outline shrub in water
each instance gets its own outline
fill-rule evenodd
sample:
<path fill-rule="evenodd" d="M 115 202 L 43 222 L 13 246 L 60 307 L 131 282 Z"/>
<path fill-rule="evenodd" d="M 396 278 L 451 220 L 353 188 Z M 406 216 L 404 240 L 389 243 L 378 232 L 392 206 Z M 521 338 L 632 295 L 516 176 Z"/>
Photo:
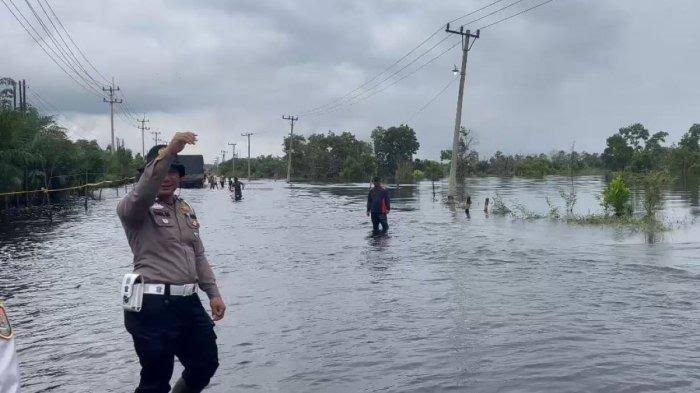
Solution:
<path fill-rule="evenodd" d="M 629 204 L 630 190 L 625 183 L 621 175 L 619 175 L 614 179 L 613 179 L 603 192 L 603 200 L 602 205 L 608 212 L 611 207 L 613 209 L 614 213 L 618 218 L 631 213 L 631 208 Z"/>
<path fill-rule="evenodd" d="M 645 217 L 648 219 L 654 219 L 655 213 L 661 206 L 663 201 L 662 198 L 662 190 L 665 185 L 667 185 L 670 180 L 669 176 L 665 172 L 659 171 L 652 171 L 641 177 L 640 182 L 644 190 L 644 199 Z"/>

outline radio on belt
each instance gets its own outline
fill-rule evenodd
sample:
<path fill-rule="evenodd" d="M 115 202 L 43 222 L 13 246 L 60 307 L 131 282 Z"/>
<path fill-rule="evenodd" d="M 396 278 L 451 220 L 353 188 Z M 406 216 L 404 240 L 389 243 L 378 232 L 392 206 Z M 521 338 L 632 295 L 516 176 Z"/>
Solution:
<path fill-rule="evenodd" d="M 143 278 L 138 274 L 129 273 L 131 274 L 125 274 L 123 279 L 121 291 L 122 293 L 122 306 L 125 310 L 133 312 L 138 312 L 141 310 L 144 290 Z"/>

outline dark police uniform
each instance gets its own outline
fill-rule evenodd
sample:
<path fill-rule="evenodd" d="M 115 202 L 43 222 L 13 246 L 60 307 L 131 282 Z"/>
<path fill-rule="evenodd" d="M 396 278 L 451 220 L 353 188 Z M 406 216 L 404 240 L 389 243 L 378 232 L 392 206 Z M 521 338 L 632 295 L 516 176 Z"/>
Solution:
<path fill-rule="evenodd" d="M 212 270 L 205 256 L 196 215 L 190 206 L 182 199 L 175 197 L 172 206 L 157 200 L 157 192 L 177 156 L 166 156 L 162 154 L 148 163 L 135 187 L 118 204 L 117 211 L 127 236 L 129 244 L 134 255 L 134 273 L 141 274 L 150 291 L 144 291 L 142 308 L 140 312 L 125 311 L 125 327 L 132 336 L 136 352 L 142 366 L 140 383 L 135 392 L 168 392 L 170 388 L 169 382 L 173 372 L 174 356 L 178 358 L 185 368 L 182 377 L 188 391 L 199 392 L 207 385 L 218 367 L 218 356 L 213 322 L 202 305 L 196 291 L 191 294 L 183 288 L 192 289 L 195 283 L 211 298 L 220 296 Z M 154 156 L 156 152 L 149 152 L 149 156 Z"/>

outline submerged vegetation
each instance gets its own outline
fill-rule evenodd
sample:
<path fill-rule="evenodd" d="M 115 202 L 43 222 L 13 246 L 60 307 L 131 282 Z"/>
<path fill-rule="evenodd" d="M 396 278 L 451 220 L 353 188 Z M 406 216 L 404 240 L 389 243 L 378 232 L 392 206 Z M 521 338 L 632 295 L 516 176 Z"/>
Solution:
<path fill-rule="evenodd" d="M 139 154 L 134 157 L 130 150 L 119 147 L 113 154 L 108 150 L 101 149 L 97 142 L 81 139 L 71 142 L 64 128 L 58 125 L 53 117 L 41 115 L 35 108 L 30 107 L 24 111 L 3 107 L 0 110 L 0 169 L 0 193 L 34 190 L 44 188 L 51 189 L 67 187 L 105 180 L 116 180 L 131 177 L 144 162 Z"/>
<path fill-rule="evenodd" d="M 662 188 L 671 180 L 665 172 L 659 171 L 654 171 L 641 175 L 637 174 L 619 173 L 602 191 L 600 197 L 601 205 L 604 209 L 603 213 L 583 214 L 574 213 L 574 205 L 576 201 L 576 194 L 573 186 L 568 192 L 561 189 L 559 193 L 566 207 L 566 213 L 562 215 L 558 207 L 548 196 L 544 197 L 548 207 L 548 211 L 546 215 L 537 214 L 521 204 L 513 202 L 509 207 L 499 193 L 494 197 L 492 214 L 527 220 L 540 219 L 551 219 L 571 224 L 605 226 L 613 226 L 637 231 L 658 232 L 669 229 L 656 214 L 663 204 Z M 644 210 L 636 214 L 630 201 L 632 192 L 625 180 L 626 176 L 643 195 L 642 206 Z"/>

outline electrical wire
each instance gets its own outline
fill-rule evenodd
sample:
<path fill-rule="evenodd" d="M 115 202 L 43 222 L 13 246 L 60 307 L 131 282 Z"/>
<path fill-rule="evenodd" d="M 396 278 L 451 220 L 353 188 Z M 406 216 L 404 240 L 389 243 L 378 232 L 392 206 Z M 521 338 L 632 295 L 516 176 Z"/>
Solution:
<path fill-rule="evenodd" d="M 480 28 L 482 30 L 500 23 L 525 13 L 535 9 L 539 7 L 554 1 L 555 0 L 546 0 L 536 5 L 526 9 L 517 13 L 501 19 L 494 22 L 486 25 Z"/>
<path fill-rule="evenodd" d="M 417 68 L 407 74 L 406 74 L 379 90 L 372 92 L 368 95 L 359 98 L 355 101 L 348 104 L 347 106 L 352 106 L 371 97 L 384 91 L 416 73 L 432 63 L 439 58 L 453 49 L 457 46 L 461 44 L 461 38 L 452 45 Z M 331 113 L 336 112 L 341 109 L 344 109 L 342 105 L 329 109 L 328 111 L 317 114 L 312 115 L 308 117 L 315 117 Z"/>
<path fill-rule="evenodd" d="M 71 79 L 78 85 L 85 90 L 92 94 L 96 94 L 95 92 L 78 80 L 70 73 L 53 57 L 39 40 L 20 19 L 10 7 L 6 0 L 0 0 L 4 4 L 11 14 L 20 25 L 40 48 L 61 70 L 65 74 Z M 101 98 L 104 96 L 97 94 Z M 15 7 L 17 6 L 13 3 L 12 3 Z M 11 2 L 13 0 L 8 0 Z M 32 28 L 34 27 L 30 25 Z"/>
<path fill-rule="evenodd" d="M 74 64 L 70 60 L 60 44 L 55 39 L 48 28 L 43 22 L 43 19 L 38 14 L 28 0 L 24 0 L 31 12 L 37 20 L 42 30 L 44 31 L 55 47 L 55 50 L 41 35 L 34 26 L 24 15 L 13 1 L 14 0 L 8 0 L 12 4 L 23 19 L 51 50 L 64 64 L 74 72 L 76 76 L 82 80 L 87 86 L 98 94 L 102 93 L 96 88 L 92 81 L 86 78 L 76 69 Z M 58 53 L 55 53 L 57 49 Z"/>
<path fill-rule="evenodd" d="M 452 77 L 444 87 L 439 91 L 425 104 L 421 107 L 411 116 L 410 120 L 413 120 L 428 107 L 442 95 L 459 77 L 461 75 L 457 74 L 456 76 Z"/>
<path fill-rule="evenodd" d="M 32 88 L 29 85 L 27 88 L 30 92 L 32 94 L 39 100 L 43 102 L 47 107 L 58 113 L 60 110 L 54 105 L 51 102 L 44 98 L 37 92 Z"/>
<path fill-rule="evenodd" d="M 367 93 L 380 87 L 385 82 L 397 75 L 402 71 L 428 53 L 438 45 L 450 37 L 448 36 L 424 52 L 400 69 L 367 89 L 367 90 L 352 94 L 341 100 L 336 100 L 334 105 L 327 105 L 321 109 L 303 114 L 308 117 L 314 117 L 334 112 L 341 107 L 345 105 L 353 105 L 357 102 L 362 101 L 383 91 L 428 65 L 436 59 L 432 59 L 427 63 L 420 66 L 415 70 L 382 88 L 375 92 L 368 94 Z M 480 21 L 525 1 L 526 0 L 516 0 L 504 6 L 467 22 L 462 26 L 466 26 Z M 494 5 L 502 1 L 502 0 L 491 2 L 486 6 L 455 19 L 453 21 L 458 20 Z M 444 52 L 438 56 L 442 56 Z M 454 44 L 450 49 L 455 46 Z"/>
<path fill-rule="evenodd" d="M 426 50 L 424 51 L 415 58 L 405 65 L 393 73 L 383 79 L 365 91 L 358 92 L 358 94 L 355 94 L 347 99 L 347 101 L 351 101 L 355 98 L 375 89 L 402 71 L 407 68 L 426 55 L 438 46 L 450 38 L 450 36 L 448 35 Z M 313 114 L 316 112 L 310 112 L 305 115 Z"/>
<path fill-rule="evenodd" d="M 48 1 L 49 0 L 43 0 L 59 25 L 71 42 L 91 68 L 108 84 L 110 84 L 110 80 L 106 77 L 97 69 L 80 48 L 75 42 L 72 37 L 63 24 Z M 38 0 L 39 2 L 42 0 Z"/>
<path fill-rule="evenodd" d="M 74 62 L 74 63 L 78 65 L 85 75 L 93 81 L 95 85 L 101 88 L 102 84 L 95 79 L 85 68 L 82 63 L 77 57 L 71 48 L 66 41 L 49 14 L 46 10 L 41 1 L 36 0 L 41 9 L 61 41 L 62 41 L 65 49 L 67 50 Z M 27 1 L 28 6 L 29 4 L 33 11 L 33 8 Z"/>
<path fill-rule="evenodd" d="M 442 25 L 433 32 L 426 38 L 420 42 L 414 47 L 379 73 L 364 82 L 354 89 L 340 97 L 322 105 L 306 110 L 300 112 L 300 115 L 304 115 L 322 110 L 336 103 L 349 97 L 386 73 L 407 58 L 443 30 L 443 25 Z M 488 4 L 449 21 L 448 23 L 452 23 L 479 12 L 505 0 L 496 0 Z"/>

